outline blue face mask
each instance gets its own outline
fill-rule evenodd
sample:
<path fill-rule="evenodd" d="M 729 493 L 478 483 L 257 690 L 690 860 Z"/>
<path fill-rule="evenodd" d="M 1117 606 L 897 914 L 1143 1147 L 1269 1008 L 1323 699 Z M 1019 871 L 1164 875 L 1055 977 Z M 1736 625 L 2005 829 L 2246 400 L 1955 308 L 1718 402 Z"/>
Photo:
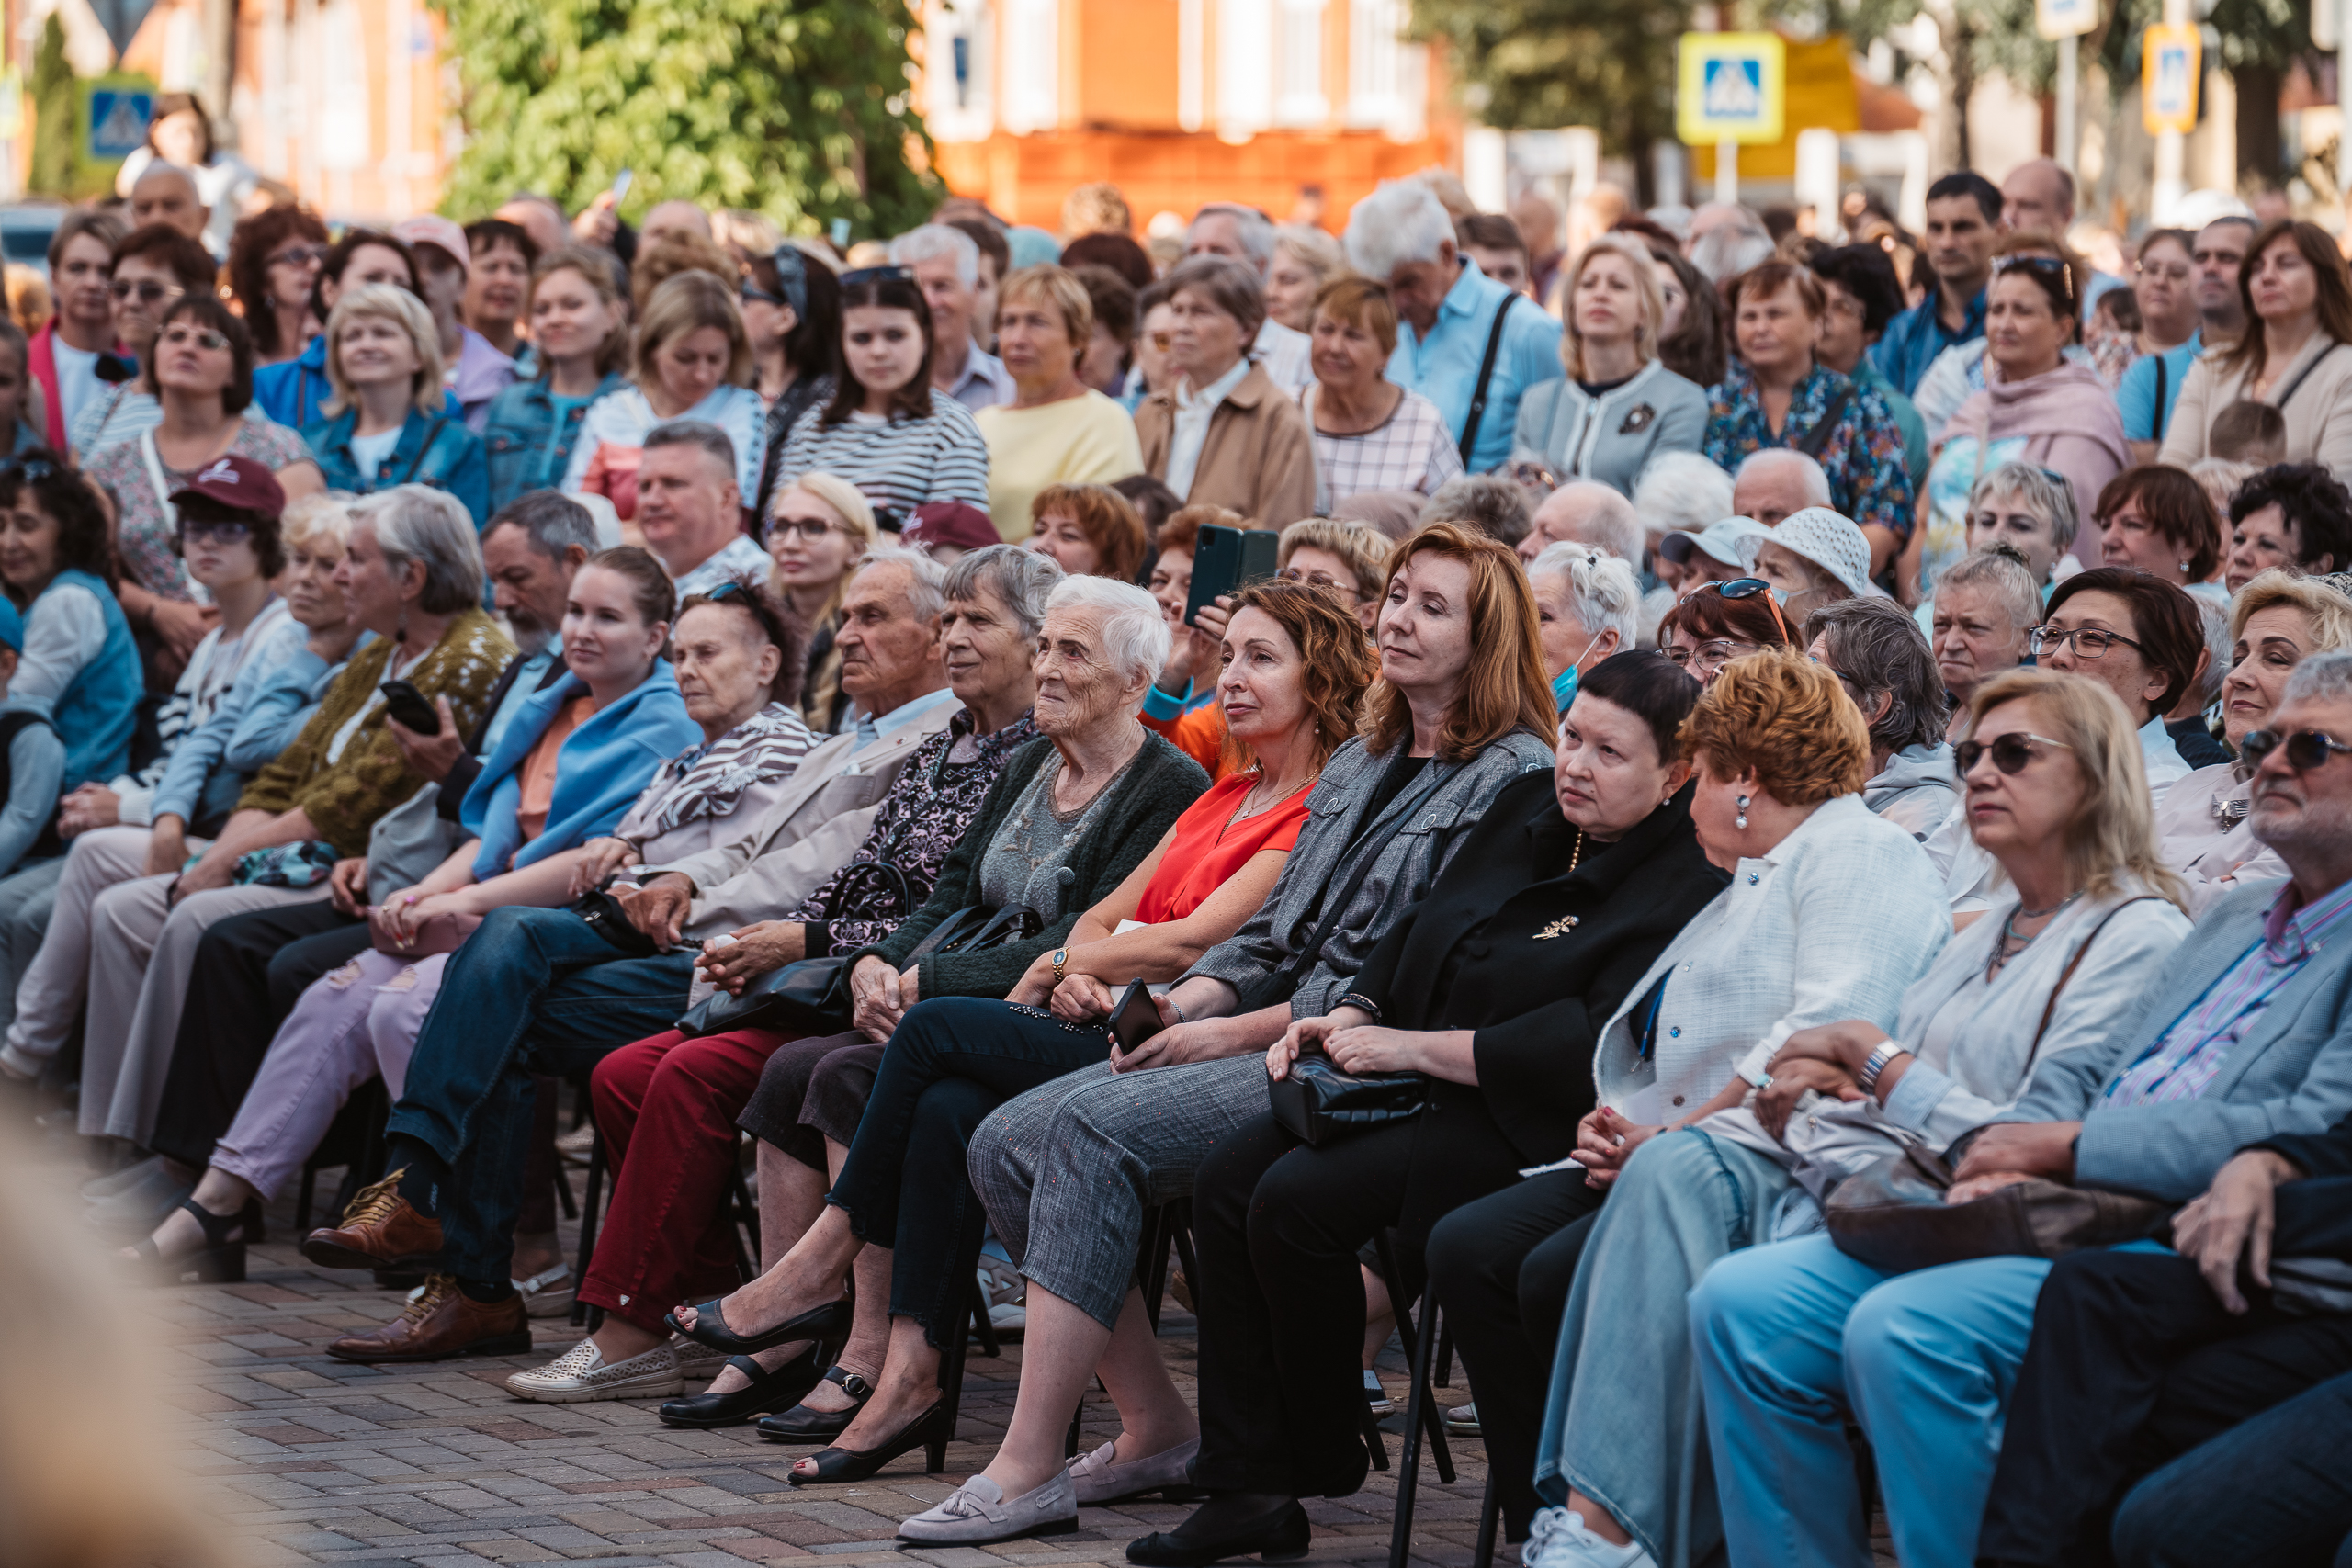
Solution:
<path fill-rule="evenodd" d="M 1578 689 L 1579 672 L 1576 665 L 1572 664 L 1553 680 L 1552 685 L 1556 715 L 1565 716 L 1571 705 Z"/>

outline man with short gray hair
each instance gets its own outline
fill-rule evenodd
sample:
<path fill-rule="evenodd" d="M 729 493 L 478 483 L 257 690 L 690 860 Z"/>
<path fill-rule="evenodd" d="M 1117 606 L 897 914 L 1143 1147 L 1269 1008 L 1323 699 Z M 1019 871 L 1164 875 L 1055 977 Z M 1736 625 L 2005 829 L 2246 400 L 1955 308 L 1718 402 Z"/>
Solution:
<path fill-rule="evenodd" d="M 1538 306 L 1482 275 L 1476 263 L 1458 254 L 1453 220 L 1428 185 L 1408 180 L 1385 182 L 1352 209 L 1343 240 L 1348 260 L 1360 273 L 1388 285 L 1399 320 L 1396 344 L 1388 363 L 1386 378 L 1432 400 L 1443 413 L 1470 473 L 1487 473 L 1510 458 L 1521 396 L 1529 387 L 1560 377 L 1561 323 Z"/>
<path fill-rule="evenodd" d="M 1639 575 L 1646 551 L 1646 538 L 1641 518 L 1631 503 L 1614 487 L 1594 480 L 1575 480 L 1555 490 L 1536 508 L 1529 530 L 1515 547 L 1522 561 L 1532 562 L 1553 543 L 1569 543 L 1586 546 L 1624 560 Z"/>
<path fill-rule="evenodd" d="M 932 361 L 933 388 L 973 412 L 1014 400 L 1014 382 L 1001 359 L 983 351 L 978 341 L 994 323 L 975 321 L 981 296 L 980 249 L 969 236 L 946 224 L 930 222 L 891 241 L 888 254 L 892 264 L 910 270 L 932 311 L 933 340 Z"/>
<path fill-rule="evenodd" d="M 1526 491 L 1514 480 L 1492 475 L 1461 475 L 1443 483 L 1422 508 L 1420 526 L 1446 521 L 1459 525 L 1515 548 L 1529 533 L 1531 511 Z"/>
<path fill-rule="evenodd" d="M 732 440 L 718 426 L 698 420 L 675 420 L 655 426 L 644 438 L 637 480 L 637 520 L 646 549 L 662 561 L 680 597 L 707 592 L 730 581 L 765 581 L 771 563 L 759 543 L 742 531 L 742 505 Z"/>
<path fill-rule="evenodd" d="M 1804 453 L 1788 448 L 1765 448 L 1753 453 L 1743 461 L 1736 475 L 1732 502 L 1732 514 L 1749 518 L 1769 528 L 1775 527 L 1787 517 L 1808 507 L 1834 508 L 1828 478 L 1818 461 Z"/>
<path fill-rule="evenodd" d="M 1265 213 L 1238 203 L 1212 202 L 1200 208 L 1186 233 L 1185 256 L 1216 255 L 1236 260 L 1251 268 L 1263 283 L 1270 267 L 1275 245 L 1274 227 Z M 1312 380 L 1311 341 L 1306 334 L 1278 322 L 1269 312 L 1253 339 L 1249 355 L 1285 394 L 1295 394 Z"/>

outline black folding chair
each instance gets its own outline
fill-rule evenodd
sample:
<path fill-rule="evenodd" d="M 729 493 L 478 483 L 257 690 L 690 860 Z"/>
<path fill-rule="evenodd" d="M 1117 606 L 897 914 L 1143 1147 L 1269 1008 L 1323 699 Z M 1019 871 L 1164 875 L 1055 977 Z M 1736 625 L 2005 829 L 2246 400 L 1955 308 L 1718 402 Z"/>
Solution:
<path fill-rule="evenodd" d="M 1412 1348 L 1404 1446 L 1398 1467 L 1396 1508 L 1389 1554 L 1390 1568 L 1406 1568 L 1418 1485 L 1421 1438 L 1426 1433 L 1442 1484 L 1453 1484 L 1456 1477 L 1450 1448 L 1429 1380 L 1435 1358 L 1437 1310 L 1425 1299 L 1417 1323 L 1396 1260 L 1392 1232 L 1384 1230 L 1374 1237 L 1381 1275 L 1389 1293 L 1401 1338 Z"/>

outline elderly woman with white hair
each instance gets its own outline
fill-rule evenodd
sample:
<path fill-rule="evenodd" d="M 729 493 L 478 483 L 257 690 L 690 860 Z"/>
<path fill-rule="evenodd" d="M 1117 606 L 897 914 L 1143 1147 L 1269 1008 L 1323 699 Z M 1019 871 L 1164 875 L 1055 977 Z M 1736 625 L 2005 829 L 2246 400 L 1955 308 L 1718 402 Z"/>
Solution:
<path fill-rule="evenodd" d="M 1575 699 L 1581 673 L 1615 653 L 1634 647 L 1642 605 L 1639 586 L 1629 561 L 1582 544 L 1560 541 L 1548 546 L 1529 564 L 1528 572 L 1536 606 L 1543 657 L 1557 711 L 1564 716 Z"/>
<path fill-rule="evenodd" d="M 1574 478 L 1597 479 L 1628 494 L 1655 456 L 1668 452 L 1697 453 L 1705 437 L 1708 417 L 1707 391 L 1665 367 L 1657 354 L 1665 305 L 1646 248 L 1634 236 L 1608 233 L 1596 237 L 1569 267 L 1564 295 L 1566 321 L 1560 349 L 1566 377 L 1530 388 L 1521 401 L 1513 438 L 1513 457 L 1542 464 L 1556 482 Z"/>
<path fill-rule="evenodd" d="M 398 484 L 424 484 L 450 493 L 464 506 L 478 530 L 490 515 L 487 448 L 447 400 L 438 334 L 431 311 L 413 294 L 390 285 L 368 285 L 345 291 L 337 300 L 326 325 L 326 370 L 333 391 L 319 420 L 301 431 L 329 489 L 363 496 Z"/>
<path fill-rule="evenodd" d="M 940 1348 L 963 1332 L 978 1240 L 978 1210 L 964 1176 L 964 1146 L 989 1104 L 975 1100 L 961 1079 L 929 1095 L 936 1072 L 894 1070 L 888 1045 L 922 999 L 1006 996 L 1044 959 L 1054 982 L 1062 978 L 1067 940 L 1082 914 L 1122 886 L 1209 784 L 1198 764 L 1140 724 L 1137 713 L 1171 643 L 1159 604 L 1140 589 L 1101 577 L 1070 577 L 1053 589 L 1036 647 L 1034 721 L 1042 737 L 1008 761 L 923 905 L 885 939 L 845 955 L 855 1029 L 815 1068 L 807 1094 L 825 1093 L 827 1074 L 878 1073 L 823 1213 L 761 1279 L 729 1297 L 672 1314 L 672 1325 L 710 1347 L 743 1356 L 794 1340 L 834 1338 L 850 1324 L 849 1303 L 834 1299 L 864 1246 L 892 1248 L 892 1332 L 877 1390 L 854 1418 L 821 1433 L 845 1440 L 793 1468 L 792 1483 L 861 1479 L 907 1450 L 944 1438 L 936 1390 Z M 970 912 L 1019 919 L 1014 938 L 974 952 L 922 951 L 925 937 Z M 773 1303 L 813 1298 L 828 1303 L 753 1331 Z M 1086 1060 L 1098 1059 L 1107 1043 L 1090 1028 Z"/>
<path fill-rule="evenodd" d="M 1438 405 L 1471 473 L 1487 473 L 1511 457 L 1520 403 L 1529 389 L 1559 376 L 1561 325 L 1531 300 L 1483 275 L 1475 262 L 1458 255 L 1453 220 L 1426 183 L 1411 179 L 1385 182 L 1351 209 L 1342 245 L 1357 272 L 1387 284 L 1400 321 L 1398 343 L 1388 366 L 1388 378 Z"/>

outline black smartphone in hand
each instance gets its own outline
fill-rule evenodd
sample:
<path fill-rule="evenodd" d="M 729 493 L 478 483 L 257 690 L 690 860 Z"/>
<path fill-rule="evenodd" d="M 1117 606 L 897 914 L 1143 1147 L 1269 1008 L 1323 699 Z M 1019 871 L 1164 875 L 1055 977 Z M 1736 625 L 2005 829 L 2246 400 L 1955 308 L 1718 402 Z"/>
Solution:
<path fill-rule="evenodd" d="M 1120 998 L 1112 1014 L 1110 1028 L 1122 1055 L 1130 1053 L 1165 1027 L 1148 984 L 1138 979 L 1131 983 Z"/>
<path fill-rule="evenodd" d="M 389 715 L 413 732 L 427 737 L 437 735 L 441 728 L 437 708 L 409 681 L 396 679 L 380 683 L 379 688 Z"/>
<path fill-rule="evenodd" d="M 1232 528 L 1210 525 L 1200 528 L 1194 550 L 1194 565 L 1183 620 L 1186 626 L 1197 626 L 1198 611 L 1249 583 L 1275 576 L 1280 535 L 1271 529 Z"/>

